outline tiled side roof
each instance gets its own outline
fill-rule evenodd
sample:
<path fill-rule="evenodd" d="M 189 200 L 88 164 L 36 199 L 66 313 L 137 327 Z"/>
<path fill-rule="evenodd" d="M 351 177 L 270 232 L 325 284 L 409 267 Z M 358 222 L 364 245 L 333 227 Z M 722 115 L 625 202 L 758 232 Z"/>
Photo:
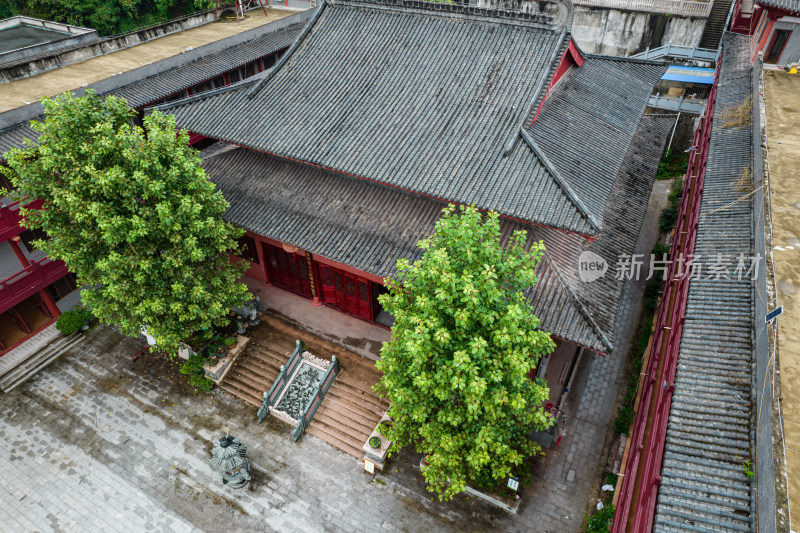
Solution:
<path fill-rule="evenodd" d="M 107 79 L 90 85 L 100 95 L 112 94 L 125 98 L 131 107 L 138 108 L 218 76 L 224 72 L 234 69 L 254 60 L 290 46 L 311 16 L 311 12 L 305 11 L 245 32 Z M 0 114 L 0 155 L 12 147 L 21 147 L 23 136 L 34 140 L 39 135 L 28 126 L 30 120 L 43 120 L 43 110 L 39 102 Z M 83 94 L 82 88 L 75 93 Z"/>
<path fill-rule="evenodd" d="M 695 253 L 702 256 L 703 279 L 691 281 L 670 413 L 653 531 L 753 531 L 752 481 L 745 476 L 742 464 L 751 459 L 752 398 L 751 393 L 753 317 L 753 283 L 747 274 L 740 280 L 708 280 L 708 265 L 714 262 L 718 253 L 731 258 L 726 267 L 732 272 L 740 253 L 748 257 L 753 253 L 752 206 L 750 201 L 729 205 L 743 195 L 737 184 L 743 172 L 750 169 L 752 136 L 749 128 L 722 128 L 721 113 L 726 107 L 739 104 L 752 95 L 748 37 L 727 33 L 723 39 L 723 51 L 714 122 L 704 183 Z"/>
<path fill-rule="evenodd" d="M 175 114 L 181 127 L 203 135 L 431 197 L 493 209 L 506 216 L 584 234 L 594 234 L 598 230 L 517 133 L 547 84 L 554 58 L 565 42 L 560 32 L 528 21 L 339 0 L 327 4 L 309 33 L 271 78 L 258 89 L 234 89 L 165 106 L 164 111 Z"/>
<path fill-rule="evenodd" d="M 662 64 L 609 59 L 589 56 L 584 66 L 570 70 L 548 96 L 536 120 L 528 131 L 568 185 L 585 204 L 589 213 L 602 221 L 607 200 L 630 146 L 654 85 L 665 71 L 666 66 Z"/>
<path fill-rule="evenodd" d="M 800 13 L 800 0 L 756 0 L 758 4 L 777 8 L 796 13 Z"/>
<path fill-rule="evenodd" d="M 27 122 L 26 123 L 0 130 L 0 159 L 2 159 L 2 155 L 8 150 L 13 147 L 22 148 L 23 144 L 23 139 L 27 138 L 33 140 L 38 139 L 38 133 L 31 129 Z M 35 117 L 35 119 L 40 119 L 43 117 Z"/>
<path fill-rule="evenodd" d="M 285 161 L 252 151 L 219 143 L 204 151 L 204 167 L 209 176 L 219 187 L 231 205 L 225 215 L 226 219 L 253 232 L 300 247 L 313 253 L 383 277 L 396 276 L 396 259 L 405 258 L 413 261 L 422 256 L 415 243 L 431 234 L 445 204 L 389 188 Z M 528 295 L 545 329 L 559 337 L 599 351 L 608 350 L 556 272 L 550 259 L 545 257 L 538 269 L 540 280 Z M 535 237 L 530 226 L 503 221 L 503 232 L 506 237 L 518 229 L 527 229 L 532 243 Z"/>
<path fill-rule="evenodd" d="M 244 65 L 259 58 L 289 47 L 306 22 L 305 18 L 297 22 L 273 31 L 261 32 L 244 42 L 215 52 L 186 64 L 179 65 L 165 71 L 110 91 L 117 96 L 125 98 L 131 107 L 140 108 L 156 100 L 181 91 L 191 86 L 214 78 L 222 73 Z M 269 31 L 269 25 L 265 25 L 264 29 Z"/>
<path fill-rule="evenodd" d="M 646 212 L 659 162 L 668 136 L 674 124 L 673 116 L 655 115 L 643 115 L 638 127 L 634 127 L 635 134 L 610 192 L 603 212 L 604 226 L 603 232 L 594 242 L 586 243 L 580 236 L 572 235 L 546 228 L 533 228 L 537 239 L 543 239 L 548 246 L 549 254 L 562 276 L 609 345 L 613 345 L 616 318 L 624 281 L 616 279 L 616 267 L 620 257 L 637 252 L 637 243 Z M 578 258 L 583 251 L 596 253 L 606 261 L 609 269 L 602 278 L 587 283 L 580 280 L 578 273 Z M 646 272 L 647 268 L 643 267 L 642 272 Z"/>

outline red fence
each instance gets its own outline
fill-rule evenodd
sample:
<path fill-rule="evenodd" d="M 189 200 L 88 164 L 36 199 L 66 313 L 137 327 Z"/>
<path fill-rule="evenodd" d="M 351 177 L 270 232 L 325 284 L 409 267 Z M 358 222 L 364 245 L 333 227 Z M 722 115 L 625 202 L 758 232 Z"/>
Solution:
<path fill-rule="evenodd" d="M 689 286 L 689 276 L 676 271 L 680 263 L 674 259 L 681 256 L 685 259 L 693 252 L 696 239 L 703 184 L 719 76 L 720 55 L 718 60 L 714 84 L 709 96 L 708 104 L 693 138 L 693 150 L 690 155 L 679 212 L 676 224 L 662 300 L 655 327 L 650 355 L 642 384 L 641 399 L 631 435 L 631 445 L 625 469 L 612 531 L 618 533 L 626 531 L 648 533 L 652 528 L 666 438 L 666 432 L 674 387 L 674 383 Z"/>
<path fill-rule="evenodd" d="M 51 261 L 47 257 L 23 269 L 19 272 L 0 282 L 0 312 L 3 312 L 18 304 L 68 273 L 66 265 L 61 261 Z"/>

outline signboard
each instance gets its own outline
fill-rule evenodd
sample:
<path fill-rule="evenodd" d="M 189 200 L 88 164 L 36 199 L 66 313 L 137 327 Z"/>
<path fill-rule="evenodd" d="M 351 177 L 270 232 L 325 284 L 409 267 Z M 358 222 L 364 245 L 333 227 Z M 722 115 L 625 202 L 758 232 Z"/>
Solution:
<path fill-rule="evenodd" d="M 765 323 L 769 323 L 769 322 L 783 313 L 783 306 L 781 306 L 776 309 L 766 314 L 765 319 Z"/>
<path fill-rule="evenodd" d="M 364 458 L 364 470 L 362 471 L 372 474 L 372 475 L 374 479 L 375 473 L 375 463 L 374 463 L 370 460 L 366 458 Z"/>
<path fill-rule="evenodd" d="M 510 477 L 508 480 L 507 487 L 515 491 L 518 491 L 519 487 L 519 479 L 514 477 Z"/>

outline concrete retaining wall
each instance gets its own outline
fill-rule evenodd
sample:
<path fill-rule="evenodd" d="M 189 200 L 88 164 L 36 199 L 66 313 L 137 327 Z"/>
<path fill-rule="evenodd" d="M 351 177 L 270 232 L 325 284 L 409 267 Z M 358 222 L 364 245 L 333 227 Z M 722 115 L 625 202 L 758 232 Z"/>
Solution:
<path fill-rule="evenodd" d="M 89 44 L 82 44 L 52 53 L 47 53 L 31 58 L 0 66 L 0 83 L 3 83 L 31 76 L 48 70 L 130 47 L 173 33 L 203 25 L 214 21 L 214 10 L 209 10 L 169 21 L 132 32 L 99 40 Z"/>
<path fill-rule="evenodd" d="M 587 53 L 608 55 L 625 56 L 642 52 L 647 48 L 653 48 L 671 43 L 677 45 L 692 47 L 698 45 L 706 22 L 706 18 L 680 17 L 663 14 L 575 6 L 572 33 L 580 49 Z"/>

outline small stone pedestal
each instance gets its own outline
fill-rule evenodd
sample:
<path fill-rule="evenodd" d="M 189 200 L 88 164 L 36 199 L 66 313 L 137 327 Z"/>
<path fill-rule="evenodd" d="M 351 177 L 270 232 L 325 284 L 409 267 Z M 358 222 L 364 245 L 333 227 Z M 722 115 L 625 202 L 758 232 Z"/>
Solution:
<path fill-rule="evenodd" d="M 204 364 L 204 370 L 205 376 L 218 384 L 230 369 L 234 361 L 243 350 L 250 338 L 240 335 L 239 334 L 236 338 L 235 348 L 228 351 L 226 356 L 218 360 L 218 362 L 214 365 Z"/>
<path fill-rule="evenodd" d="M 393 443 L 387 440 L 384 436 L 379 433 L 376 426 L 367 441 L 363 446 L 362 449 L 365 453 L 365 459 L 368 459 L 375 464 L 377 468 L 383 471 L 389 449 Z M 379 448 L 372 448 L 369 443 L 369 441 L 373 437 L 379 437 L 381 441 Z M 391 422 L 391 418 L 385 412 L 379 423 Z"/>

